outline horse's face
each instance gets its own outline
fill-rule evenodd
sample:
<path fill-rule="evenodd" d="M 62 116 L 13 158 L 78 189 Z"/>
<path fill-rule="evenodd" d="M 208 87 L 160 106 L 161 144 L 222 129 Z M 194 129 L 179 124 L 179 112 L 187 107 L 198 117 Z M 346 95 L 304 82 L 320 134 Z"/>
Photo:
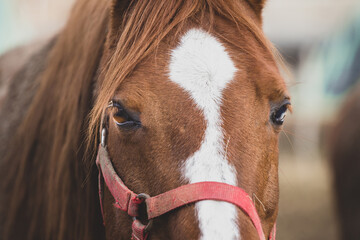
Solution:
<path fill-rule="evenodd" d="M 113 98 L 114 106 L 106 111 L 108 132 L 107 145 L 111 160 L 118 174 L 127 186 L 136 193 L 146 193 L 153 196 L 185 184 L 206 181 L 222 182 L 241 187 L 252 197 L 262 222 L 265 234 L 267 237 L 277 217 L 278 197 L 278 134 L 289 102 L 285 87 L 270 52 L 266 52 L 250 34 L 236 35 L 235 25 L 219 18 L 212 30 L 192 25 L 184 28 L 177 40 L 171 43 L 164 41 L 158 46 L 157 50 L 138 65 L 131 75 L 122 82 Z M 240 239 L 258 239 L 256 231 L 247 215 L 235 206 L 224 202 L 204 201 L 178 209 L 156 219 L 151 234 L 152 239 Z M 132 219 L 126 214 L 113 206 L 114 200 L 109 191 L 104 191 L 104 207 L 107 239 L 119 239 L 130 236 Z"/>

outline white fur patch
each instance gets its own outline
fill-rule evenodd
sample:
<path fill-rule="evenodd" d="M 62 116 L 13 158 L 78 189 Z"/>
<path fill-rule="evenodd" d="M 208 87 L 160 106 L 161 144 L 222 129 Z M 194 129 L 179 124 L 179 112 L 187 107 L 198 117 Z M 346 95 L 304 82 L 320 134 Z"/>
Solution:
<path fill-rule="evenodd" d="M 172 51 L 170 66 L 170 79 L 179 85 L 188 92 L 199 109 L 201 109 L 204 115 L 206 123 L 206 128 L 204 137 L 200 148 L 190 157 L 184 163 L 182 171 L 184 177 L 191 183 L 206 181 L 224 182 L 233 185 L 237 186 L 236 171 L 229 163 L 226 156 L 226 145 L 222 129 L 222 120 L 220 110 L 222 99 L 222 92 L 233 78 L 236 71 L 234 64 L 221 43 L 214 37 L 202 30 L 198 29 L 190 29 L 182 38 L 179 46 Z M 196 203 L 196 206 L 202 240 L 224 240 L 240 239 L 240 233 L 237 224 L 237 210 L 235 206 L 226 202 L 212 201 L 209 200 Z"/>

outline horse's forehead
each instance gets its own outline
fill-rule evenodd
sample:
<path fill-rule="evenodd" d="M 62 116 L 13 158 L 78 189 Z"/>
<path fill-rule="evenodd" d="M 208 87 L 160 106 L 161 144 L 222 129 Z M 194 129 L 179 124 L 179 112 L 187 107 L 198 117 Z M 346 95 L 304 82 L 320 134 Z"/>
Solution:
<path fill-rule="evenodd" d="M 218 39 L 201 29 L 191 29 L 182 36 L 180 40 L 180 44 L 174 49 L 172 50 L 169 68 L 170 76 L 171 81 L 172 81 L 179 85 L 190 94 L 195 103 L 203 110 L 211 103 L 208 102 L 214 99 L 221 100 L 221 94 L 223 90 L 233 78 L 236 71 L 234 64 L 225 48 Z"/>

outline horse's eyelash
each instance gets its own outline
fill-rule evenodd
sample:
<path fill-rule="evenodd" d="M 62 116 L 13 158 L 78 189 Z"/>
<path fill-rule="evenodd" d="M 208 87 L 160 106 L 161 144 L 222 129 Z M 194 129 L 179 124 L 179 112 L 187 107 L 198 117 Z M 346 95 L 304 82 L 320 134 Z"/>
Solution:
<path fill-rule="evenodd" d="M 118 108 L 120 110 L 125 110 L 121 103 L 119 103 L 119 102 L 115 100 L 111 100 L 110 104 L 109 105 L 109 106 Z"/>

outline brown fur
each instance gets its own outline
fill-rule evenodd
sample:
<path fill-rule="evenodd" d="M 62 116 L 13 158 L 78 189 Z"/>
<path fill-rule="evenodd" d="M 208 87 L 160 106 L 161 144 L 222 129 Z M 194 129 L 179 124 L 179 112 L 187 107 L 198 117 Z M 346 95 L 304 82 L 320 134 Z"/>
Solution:
<path fill-rule="evenodd" d="M 107 8 L 105 2 L 95 1 L 79 1 L 73 11 L 66 28 L 59 36 L 47 59 L 47 67 L 37 80 L 40 84 L 30 107 L 11 144 L 7 146 L 7 153 L 5 161 L 8 167 L 6 174 L 8 197 L 5 230 L 5 239 L 99 239 L 95 232 L 102 226 L 98 216 L 98 200 L 96 196 L 95 179 L 90 178 L 88 183 L 84 185 L 85 177 L 89 174 L 82 161 L 84 153 L 81 147 L 84 137 L 84 127 L 86 116 L 90 108 L 92 95 L 92 80 L 100 58 L 105 36 L 107 13 Z M 89 228 L 95 230 L 90 233 Z"/>
<path fill-rule="evenodd" d="M 42 48 L 49 40 L 43 40 L 41 41 L 24 46 L 11 50 L 4 54 L 0 58 L 0 112 L 5 99 L 8 94 L 11 83 L 10 79 L 13 79 L 15 74 L 20 71 L 21 68 L 28 62 L 30 58 Z"/>
<path fill-rule="evenodd" d="M 11 166 L 6 175 L 6 187 L 8 191 L 5 232 L 5 239 L 99 239 L 103 238 L 97 191 L 97 182 L 93 156 L 98 142 L 97 137 L 104 108 L 111 98 L 119 99 L 127 108 L 141 113 L 142 129 L 133 134 L 119 130 L 111 119 L 114 110 L 108 112 L 106 125 L 109 129 L 108 148 L 117 172 L 127 185 L 136 192 L 145 192 L 154 195 L 186 183 L 181 177 L 179 170 L 180 163 L 198 148 L 205 127 L 201 111 L 196 110 L 184 91 L 167 80 L 167 68 L 169 61 L 169 51 L 176 46 L 180 36 L 191 27 L 200 26 L 214 35 L 224 43 L 239 70 L 231 86 L 224 93 L 224 105 L 221 110 L 224 120 L 225 138 L 229 139 L 228 159 L 237 169 L 239 186 L 258 197 L 266 207 L 266 211 L 257 207 L 267 237 L 277 217 L 278 191 L 277 164 L 277 130 L 269 123 L 270 103 L 280 102 L 286 94 L 285 86 L 276 67 L 271 46 L 263 35 L 256 14 L 248 5 L 241 1 L 211 0 L 188 1 L 182 0 L 175 1 L 161 0 L 124 2 L 122 6 L 115 0 L 110 6 L 106 0 L 78 0 L 66 28 L 61 32 L 48 55 L 46 68 L 37 80 L 40 84 L 28 111 L 11 144 L 7 145 L 6 166 Z M 152 239 L 191 239 L 199 235 L 193 205 L 165 215 L 156 220 L 151 235 Z M 112 207 L 113 199 L 105 189 L 104 200 L 107 239 L 129 239 L 131 218 Z M 239 210 L 239 222 L 243 239 L 257 239 L 254 228 L 247 216 Z M 84 151 L 85 130 L 88 125 L 86 119 L 94 98 L 96 99 L 90 115 L 88 133 L 88 150 Z"/>
<path fill-rule="evenodd" d="M 360 206 L 359 208 L 360 196 L 359 174 L 360 168 L 360 147 L 359 149 L 360 136 L 360 84 L 348 96 L 340 111 L 335 125 L 331 133 L 331 142 L 329 147 L 333 174 L 334 174 L 335 200 L 336 199 L 340 228 L 340 239 L 359 239 L 360 235 L 360 230 L 358 226 L 360 215 Z"/>
<path fill-rule="evenodd" d="M 43 48 L 37 53 L 29 57 L 33 49 L 34 50 L 38 48 L 33 45 L 11 51 L 0 58 L 2 62 L 6 62 L 6 64 L 1 64 L 1 81 L 9 86 L 2 86 L 1 90 L 3 90 L 4 96 L 3 106 L 0 111 L 0 156 L 5 156 L 8 150 L 9 140 L 13 138 L 14 133 L 22 121 L 31 102 L 38 84 L 34 81 L 36 77 L 45 67 L 45 63 L 48 51 L 52 46 L 54 41 L 53 41 L 41 47 Z M 2 194 L 0 194 L 0 206 L 6 206 L 5 197 L 7 194 L 4 188 L 4 181 L 2 181 L 0 190 Z M 7 171 L 9 168 L 3 158 L 1 158 L 0 165 L 0 169 Z M 0 235 L 3 231 L 2 230 L 7 219 L 3 217 L 0 220 Z M 5 216 L 6 207 L 2 207 L 0 210 L 0 216 Z M 26 60 L 24 58 L 28 61 L 24 66 L 21 62 Z M 8 66 L 12 63 L 13 65 L 16 61 L 16 67 Z M 14 165 L 14 162 L 9 163 Z"/>

